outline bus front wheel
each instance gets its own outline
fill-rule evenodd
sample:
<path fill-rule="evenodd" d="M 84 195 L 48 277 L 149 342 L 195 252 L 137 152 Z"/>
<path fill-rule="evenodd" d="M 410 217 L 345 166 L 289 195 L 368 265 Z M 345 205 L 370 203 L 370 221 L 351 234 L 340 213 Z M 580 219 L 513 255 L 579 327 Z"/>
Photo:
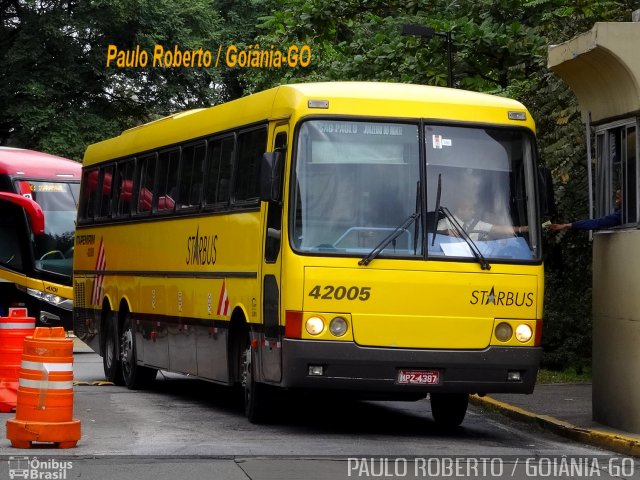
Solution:
<path fill-rule="evenodd" d="M 154 381 L 157 374 L 157 369 L 143 366 L 137 364 L 137 356 L 135 338 L 135 333 L 132 325 L 131 314 L 127 312 L 124 322 L 120 339 L 121 369 L 125 384 L 129 389 L 134 390 L 148 387 Z"/>
<path fill-rule="evenodd" d="M 467 410 L 469 397 L 468 394 L 454 393 L 430 393 L 432 415 L 435 422 L 439 425 L 448 428 L 456 427 L 460 425 L 464 419 Z"/>
<path fill-rule="evenodd" d="M 103 367 L 106 380 L 115 384 L 116 385 L 124 385 L 124 379 L 122 373 L 121 363 L 118 359 L 117 336 L 117 332 L 115 322 L 107 321 L 104 333 Z"/>
<path fill-rule="evenodd" d="M 261 383 L 255 381 L 255 360 L 253 350 L 249 343 L 242 354 L 242 360 L 241 381 L 244 393 L 244 404 L 246 416 L 251 423 L 257 424 L 265 422 L 267 416 L 266 393 L 267 386 Z"/>

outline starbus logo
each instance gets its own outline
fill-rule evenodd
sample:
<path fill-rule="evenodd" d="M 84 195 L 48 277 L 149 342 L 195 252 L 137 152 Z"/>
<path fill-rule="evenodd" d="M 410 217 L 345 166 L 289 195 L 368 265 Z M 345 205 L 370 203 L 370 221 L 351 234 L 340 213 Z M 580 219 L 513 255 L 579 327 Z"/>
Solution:
<path fill-rule="evenodd" d="M 529 307 L 533 305 L 534 301 L 534 293 L 532 292 L 504 291 L 498 290 L 497 291 L 493 285 L 490 290 L 474 290 L 471 294 L 470 305 L 484 305 L 493 304 L 497 306 L 522 306 Z"/>
<path fill-rule="evenodd" d="M 216 243 L 218 239 L 218 235 L 200 235 L 198 225 L 195 235 L 192 235 L 187 238 L 187 254 L 185 260 L 187 265 L 215 265 L 217 254 Z"/>
<path fill-rule="evenodd" d="M 12 455 L 8 460 L 9 472 L 10 479 L 21 478 L 27 479 L 50 480 L 63 480 L 69 478 L 68 473 L 73 467 L 73 462 L 54 459 L 40 460 L 37 457 L 31 458 L 24 456 L 17 457 Z"/>

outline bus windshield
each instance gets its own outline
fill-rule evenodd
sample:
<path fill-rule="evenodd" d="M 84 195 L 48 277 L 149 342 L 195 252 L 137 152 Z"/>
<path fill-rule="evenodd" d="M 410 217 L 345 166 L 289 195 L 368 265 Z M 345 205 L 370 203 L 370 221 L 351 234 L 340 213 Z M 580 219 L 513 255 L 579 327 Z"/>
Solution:
<path fill-rule="evenodd" d="M 45 229 L 44 234 L 35 236 L 34 241 L 35 269 L 61 274 L 71 277 L 72 271 L 74 234 L 75 230 L 75 223 L 79 193 L 79 183 L 24 180 L 19 180 L 19 191 L 29 191 L 32 199 L 38 203 L 42 209 L 45 217 Z"/>
<path fill-rule="evenodd" d="M 476 260 L 475 249 L 489 260 L 505 260 L 530 261 L 539 259 L 539 246 L 535 202 L 534 146 L 531 134 L 519 129 L 426 125 L 421 133 L 419 124 L 324 120 L 308 120 L 301 125 L 297 140 L 293 201 L 291 209 L 291 244 L 298 252 L 358 256 L 367 255 L 382 243 L 381 257 L 425 258 L 425 253 L 430 257 Z M 404 222 L 414 214 L 417 221 Z M 384 240 L 391 235 L 393 239 L 386 246 Z M 421 136 L 424 140 L 423 154 L 420 148 Z"/>

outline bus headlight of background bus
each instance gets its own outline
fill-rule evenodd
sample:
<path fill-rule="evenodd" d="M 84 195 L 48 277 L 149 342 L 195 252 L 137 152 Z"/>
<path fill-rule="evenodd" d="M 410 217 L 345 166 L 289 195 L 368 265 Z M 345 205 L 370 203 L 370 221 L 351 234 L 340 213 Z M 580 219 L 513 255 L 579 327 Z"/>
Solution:
<path fill-rule="evenodd" d="M 61 297 L 53 294 L 30 288 L 27 288 L 27 293 L 32 296 L 42 301 L 60 308 L 71 311 L 73 306 L 72 300 Z"/>

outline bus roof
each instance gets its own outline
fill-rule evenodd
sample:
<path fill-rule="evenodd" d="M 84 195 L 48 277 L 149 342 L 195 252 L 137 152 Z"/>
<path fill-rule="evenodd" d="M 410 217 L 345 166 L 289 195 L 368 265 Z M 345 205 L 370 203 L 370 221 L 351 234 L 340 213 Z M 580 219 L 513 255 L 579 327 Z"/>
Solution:
<path fill-rule="evenodd" d="M 75 180 L 79 181 L 81 173 L 81 163 L 66 158 L 31 150 L 8 147 L 0 147 L 0 175 L 7 175 L 13 178 L 40 179 L 53 180 Z"/>
<path fill-rule="evenodd" d="M 374 82 L 319 82 L 283 85 L 216 106 L 182 112 L 124 131 L 120 136 L 90 145 L 85 154 L 84 164 L 89 165 L 102 161 L 121 157 L 235 128 L 273 119 L 296 117 L 294 120 L 310 115 L 333 115 L 407 119 L 416 118 L 526 127 L 535 132 L 535 126 L 531 116 L 520 102 L 511 99 L 480 93 L 448 88 L 409 84 Z M 525 112 L 526 120 L 515 120 L 507 117 L 507 111 Z M 328 108 L 309 106 L 311 100 L 327 102 Z"/>

